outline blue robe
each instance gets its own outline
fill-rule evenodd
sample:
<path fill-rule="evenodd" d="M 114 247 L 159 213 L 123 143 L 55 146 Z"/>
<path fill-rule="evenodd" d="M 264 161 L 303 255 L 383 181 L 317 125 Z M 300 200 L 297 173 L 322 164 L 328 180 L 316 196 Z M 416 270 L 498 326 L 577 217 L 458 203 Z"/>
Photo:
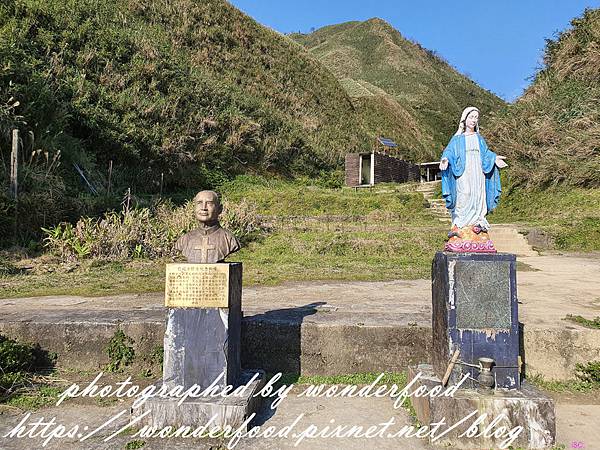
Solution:
<path fill-rule="evenodd" d="M 466 143 L 464 134 L 453 136 L 448 145 L 443 152 L 442 159 L 447 158 L 449 162 L 448 168 L 441 172 L 442 176 L 442 195 L 445 200 L 447 208 L 452 212 L 456 205 L 456 179 L 462 175 L 465 169 L 466 153 Z M 485 141 L 481 135 L 477 134 L 479 141 L 479 145 L 482 170 L 485 175 L 485 190 L 487 211 L 489 212 L 497 207 L 501 191 L 500 176 L 499 171 L 495 163 L 496 159 L 496 154 L 489 149 Z"/>

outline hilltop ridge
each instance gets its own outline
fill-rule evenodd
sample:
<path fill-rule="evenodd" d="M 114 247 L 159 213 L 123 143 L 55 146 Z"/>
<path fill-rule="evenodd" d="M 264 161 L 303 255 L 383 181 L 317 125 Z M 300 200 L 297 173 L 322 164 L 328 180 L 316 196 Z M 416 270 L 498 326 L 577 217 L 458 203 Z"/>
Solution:
<path fill-rule="evenodd" d="M 365 127 L 372 135 L 381 134 L 394 138 L 400 145 L 403 157 L 417 161 L 435 159 L 454 131 L 457 120 L 463 108 L 471 104 L 479 106 L 485 116 L 489 112 L 496 111 L 505 104 L 502 100 L 455 70 L 437 54 L 406 38 L 383 19 L 373 18 L 362 22 L 356 21 L 326 26 L 308 34 L 290 34 L 291 38 L 302 44 L 332 72 L 344 87 L 359 111 Z"/>

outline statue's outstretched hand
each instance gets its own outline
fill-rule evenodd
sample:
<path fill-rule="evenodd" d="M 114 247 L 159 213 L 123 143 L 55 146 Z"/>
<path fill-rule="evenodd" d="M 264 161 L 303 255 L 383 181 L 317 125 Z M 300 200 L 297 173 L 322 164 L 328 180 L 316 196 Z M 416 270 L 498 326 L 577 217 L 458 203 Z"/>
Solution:
<path fill-rule="evenodd" d="M 439 165 L 439 169 L 443 171 L 447 169 L 448 168 L 448 164 L 449 162 L 447 158 L 443 158 L 440 163 Z"/>
<path fill-rule="evenodd" d="M 495 162 L 496 166 L 501 169 L 507 167 L 508 167 L 508 165 L 505 161 L 504 162 L 505 158 L 504 156 L 497 156 Z"/>

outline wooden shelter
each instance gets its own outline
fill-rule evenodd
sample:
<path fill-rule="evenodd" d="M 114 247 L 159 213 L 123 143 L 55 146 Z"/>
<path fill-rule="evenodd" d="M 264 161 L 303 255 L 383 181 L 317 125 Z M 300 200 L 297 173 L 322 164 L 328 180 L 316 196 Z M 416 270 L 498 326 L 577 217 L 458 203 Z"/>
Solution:
<path fill-rule="evenodd" d="M 373 148 L 370 152 L 356 153 L 347 154 L 345 160 L 345 184 L 352 187 L 365 186 L 371 186 L 378 183 L 391 182 L 399 183 L 420 180 L 420 169 L 418 165 L 412 163 L 390 155 L 398 147 L 396 143 L 390 139 L 382 137 L 378 137 Z"/>

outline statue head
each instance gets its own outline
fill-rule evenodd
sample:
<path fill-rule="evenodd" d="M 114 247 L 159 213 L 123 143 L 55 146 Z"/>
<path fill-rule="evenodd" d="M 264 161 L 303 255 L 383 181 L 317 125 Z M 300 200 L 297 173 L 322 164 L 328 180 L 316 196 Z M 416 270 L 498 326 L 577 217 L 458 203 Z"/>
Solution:
<path fill-rule="evenodd" d="M 213 191 L 206 190 L 198 193 L 193 199 L 194 205 L 194 211 L 196 219 L 203 225 L 211 226 L 218 223 L 218 218 L 222 211 L 222 206 L 219 195 Z"/>
<path fill-rule="evenodd" d="M 471 129 L 476 132 L 480 131 L 479 130 L 478 119 L 479 121 L 479 112 L 478 108 L 470 106 L 464 109 L 461 116 L 458 129 L 455 135 L 459 135 L 464 133 L 467 129 Z"/>

